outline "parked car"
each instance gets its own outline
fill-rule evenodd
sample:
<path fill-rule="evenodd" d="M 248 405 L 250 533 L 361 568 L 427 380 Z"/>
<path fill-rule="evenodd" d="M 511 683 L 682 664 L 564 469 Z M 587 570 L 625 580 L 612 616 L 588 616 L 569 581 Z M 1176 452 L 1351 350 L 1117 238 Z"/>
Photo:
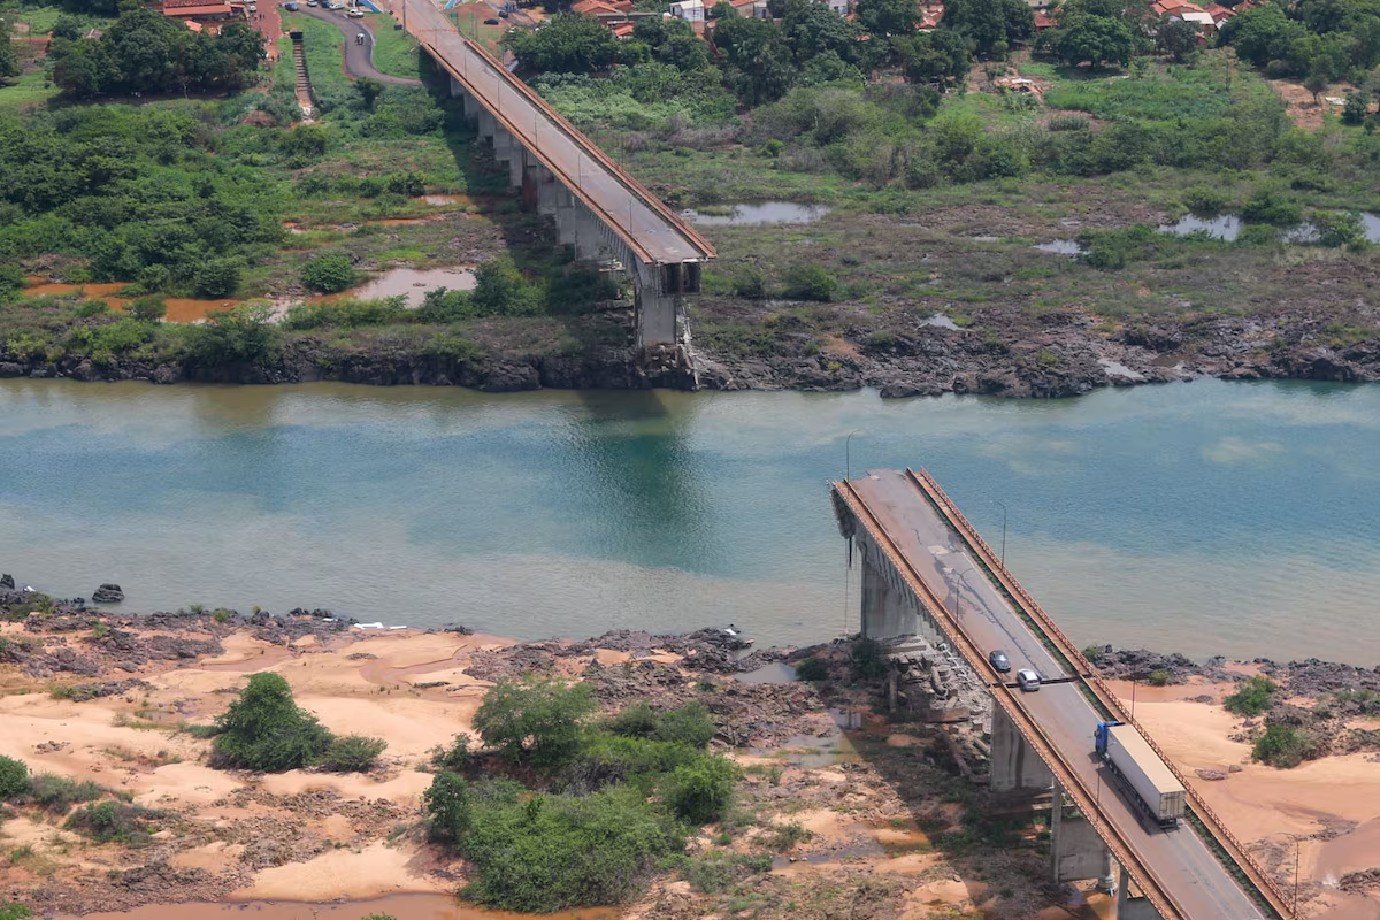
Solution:
<path fill-rule="evenodd" d="M 347 16 L 354 18 L 363 18 L 365 14 L 362 10 L 356 7 L 357 8 L 352 8 L 347 11 Z"/>
<path fill-rule="evenodd" d="M 1010 660 L 1004 651 L 998 650 L 993 650 L 988 657 L 989 662 L 993 669 L 1000 673 L 1006 673 L 1010 671 L 1012 666 Z"/>
<path fill-rule="evenodd" d="M 1039 690 L 1042 682 L 1042 679 L 1039 673 L 1031 669 L 1024 668 L 1017 671 L 1016 676 L 1017 683 L 1022 691 L 1031 692 Z"/>
<path fill-rule="evenodd" d="M 491 18 L 484 19 L 484 24 L 489 25 L 497 25 L 501 22 L 496 18 Z"/>
<path fill-rule="evenodd" d="M 288 0 L 290 1 L 283 4 L 284 9 L 292 12 L 298 11 L 299 7 L 298 3 L 293 0 Z"/>
<path fill-rule="evenodd" d="M 318 7 L 318 0 L 307 0 L 307 7 Z"/>

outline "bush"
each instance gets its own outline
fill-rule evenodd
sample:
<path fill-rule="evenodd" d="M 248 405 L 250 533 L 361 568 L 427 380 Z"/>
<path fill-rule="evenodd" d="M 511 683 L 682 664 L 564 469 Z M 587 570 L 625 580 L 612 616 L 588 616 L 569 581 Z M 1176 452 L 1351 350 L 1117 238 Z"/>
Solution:
<path fill-rule="evenodd" d="M 649 738 L 591 733 L 564 767 L 563 780 L 566 790 L 574 792 L 586 792 L 624 781 L 632 782 L 645 792 L 650 792 L 659 777 L 685 765 L 694 763 L 706 755 L 687 745 L 653 740 Z"/>
<path fill-rule="evenodd" d="M 356 274 L 349 256 L 342 252 L 330 252 L 314 257 L 305 264 L 301 273 L 302 284 L 310 290 L 319 293 L 336 293 L 347 289 L 355 283 Z"/>
<path fill-rule="evenodd" d="M 424 806 L 428 816 L 428 831 L 432 840 L 457 842 L 462 841 L 471 824 L 471 799 L 469 783 L 455 773 L 443 772 L 435 777 L 423 796 Z"/>
<path fill-rule="evenodd" d="M 538 795 L 527 800 L 495 798 L 486 802 L 476 796 L 471 812 L 471 821 L 458 850 L 476 867 L 478 878 L 463 890 L 466 897 L 491 907 L 528 912 L 549 912 L 580 906 L 622 903 L 635 893 L 660 859 L 682 848 L 683 840 L 675 824 L 635 792 L 619 787 L 580 797 Z"/>
<path fill-rule="evenodd" d="M 1170 672 L 1164 669 L 1155 669 L 1148 674 L 1147 681 L 1151 686 L 1160 687 L 1166 686 L 1170 683 L 1171 677 Z"/>
<path fill-rule="evenodd" d="M 1224 705 L 1227 710 L 1241 716 L 1251 717 L 1260 715 L 1270 708 L 1277 685 L 1264 676 L 1253 676 L 1244 681 L 1236 692 L 1225 698 Z"/>
<path fill-rule="evenodd" d="M 456 736 L 449 748 L 438 747 L 433 753 L 432 764 L 442 770 L 454 773 L 462 773 L 470 764 L 472 755 L 469 749 L 469 736 L 461 734 Z"/>
<path fill-rule="evenodd" d="M 323 770 L 340 773 L 357 772 L 367 772 L 373 768 L 379 756 L 388 746 L 383 739 L 356 735 L 333 737 L 321 758 L 320 765 Z"/>
<path fill-rule="evenodd" d="M 161 320 L 166 316 L 167 308 L 162 298 L 151 296 L 138 298 L 130 304 L 127 312 L 130 317 L 141 322 L 156 322 Z"/>
<path fill-rule="evenodd" d="M 138 845 L 147 843 L 150 838 L 144 818 L 152 813 L 142 807 L 114 801 L 105 801 L 87 806 L 71 815 L 65 823 L 66 828 L 80 832 L 100 843 L 115 842 L 127 845 Z"/>
<path fill-rule="evenodd" d="M 1278 190 L 1266 187 L 1258 190 L 1252 195 L 1243 208 L 1241 214 L 1242 220 L 1251 223 L 1262 223 L 1277 226 L 1289 226 L 1299 223 L 1302 219 L 1302 210 L 1298 202 Z"/>
<path fill-rule="evenodd" d="M 829 676 L 829 669 L 827 664 L 824 660 L 815 658 L 807 658 L 799 663 L 796 667 L 796 675 L 798 680 L 810 682 L 817 682 L 827 680 Z"/>
<path fill-rule="evenodd" d="M 755 874 L 764 874 L 771 871 L 772 861 L 771 856 L 764 854 L 752 855 L 711 851 L 684 861 L 680 869 L 682 878 L 690 883 L 693 889 L 704 894 L 721 894 Z"/>
<path fill-rule="evenodd" d="M 679 818 L 691 824 L 701 825 L 718 820 L 731 802 L 737 777 L 737 769 L 731 762 L 719 757 L 705 757 L 694 763 L 678 767 L 665 782 L 663 798 Z"/>
<path fill-rule="evenodd" d="M 100 797 L 104 790 L 93 782 L 87 781 L 79 782 L 63 777 L 45 773 L 33 776 L 30 781 L 27 799 L 47 811 L 57 814 L 65 814 L 73 805 L 94 800 Z"/>
<path fill-rule="evenodd" d="M 503 255 L 483 263 L 476 270 L 476 285 L 471 297 L 480 315 L 532 315 L 542 312 L 542 297 L 538 289 L 523 277 L 510 257 Z"/>
<path fill-rule="evenodd" d="M 279 675 L 265 672 L 252 675 L 246 688 L 217 721 L 220 732 L 214 740 L 212 765 L 218 767 L 236 767 L 265 772 L 280 772 L 305 766 L 319 758 L 331 743 L 330 733 L 312 716 L 294 703 L 288 682 Z"/>
<path fill-rule="evenodd" d="M 707 709 L 699 702 L 692 702 L 662 714 L 650 735 L 653 740 L 684 744 L 699 749 L 704 749 L 712 739 L 717 731 L 716 726 Z"/>
<path fill-rule="evenodd" d="M 239 287 L 242 265 L 233 259 L 210 259 L 196 269 L 192 276 L 192 290 L 197 297 L 208 298 L 232 297 Z"/>
<path fill-rule="evenodd" d="M 833 275 L 821 266 L 812 264 L 794 268 L 787 275 L 785 281 L 784 296 L 789 299 L 827 302 L 834 299 L 838 290 L 838 284 Z"/>
<path fill-rule="evenodd" d="M 879 643 L 872 639 L 859 636 L 852 644 L 850 652 L 850 663 L 852 678 L 856 681 L 873 681 L 881 679 L 886 674 L 887 664 Z"/>
<path fill-rule="evenodd" d="M 268 323 L 268 312 L 267 308 L 245 305 L 229 311 L 212 313 L 206 323 L 186 327 L 184 331 L 184 358 L 193 366 L 216 367 L 237 363 L 263 364 L 271 361 L 276 353 L 279 340 L 278 331 Z"/>
<path fill-rule="evenodd" d="M 1254 759 L 1279 768 L 1292 768 L 1311 756 L 1316 749 L 1315 743 L 1306 732 L 1288 726 L 1275 724 L 1267 726 L 1265 733 L 1254 742 L 1252 754 Z"/>
<path fill-rule="evenodd" d="M 6 800 L 26 794 L 30 788 L 30 780 L 28 768 L 24 762 L 8 757 L 0 756 L 0 799 Z"/>
<path fill-rule="evenodd" d="M 28 920 L 32 917 L 32 913 L 30 909 L 20 904 L 8 901 L 0 902 L 0 920 Z"/>
<path fill-rule="evenodd" d="M 539 675 L 530 675 L 520 678 L 503 680 L 489 690 L 475 716 L 474 725 L 487 745 L 498 748 L 503 755 L 514 761 L 528 759 L 532 764 L 543 767 L 555 767 L 566 761 L 578 750 L 583 730 L 583 720 L 594 711 L 595 701 L 589 687 Z"/>

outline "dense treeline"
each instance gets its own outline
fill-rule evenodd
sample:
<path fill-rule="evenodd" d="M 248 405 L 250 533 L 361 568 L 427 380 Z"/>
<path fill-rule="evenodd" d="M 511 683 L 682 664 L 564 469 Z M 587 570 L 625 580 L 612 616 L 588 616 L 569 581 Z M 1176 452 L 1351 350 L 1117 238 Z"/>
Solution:
<path fill-rule="evenodd" d="M 65 109 L 29 116 L 0 116 L 0 264 L 47 253 L 69 253 L 88 257 L 93 280 L 137 281 L 150 291 L 183 290 L 208 298 L 235 293 L 243 265 L 276 247 L 283 235 L 271 195 L 277 185 L 237 156 L 216 156 L 214 130 L 191 109 L 110 107 Z"/>
<path fill-rule="evenodd" d="M 75 19 L 63 18 L 55 25 L 50 53 L 53 82 L 73 97 L 88 99 L 105 95 L 127 95 L 170 92 L 195 93 L 236 91 L 252 84 L 265 55 L 262 37 L 246 23 L 229 23 L 216 34 L 191 32 L 183 25 L 152 10 L 137 9 L 124 13 L 97 38 L 82 37 Z"/>
<path fill-rule="evenodd" d="M 1276 76 L 1318 79 L 1322 82 L 1346 79 L 1359 85 L 1366 81 L 1368 71 L 1380 64 L 1380 0 L 1299 0 L 1287 5 L 1269 3 L 1247 10 L 1227 21 L 1219 34 L 1219 43 L 1232 45 L 1240 57 Z"/>

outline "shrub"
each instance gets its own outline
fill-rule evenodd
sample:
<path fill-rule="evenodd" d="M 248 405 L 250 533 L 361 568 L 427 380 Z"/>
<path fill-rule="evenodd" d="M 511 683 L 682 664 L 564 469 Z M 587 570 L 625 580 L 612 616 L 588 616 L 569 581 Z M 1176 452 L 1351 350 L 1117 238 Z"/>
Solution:
<path fill-rule="evenodd" d="M 269 362 L 275 355 L 278 343 L 278 331 L 268 323 L 269 314 L 267 308 L 245 305 L 229 311 L 211 313 L 206 323 L 186 327 L 184 331 L 184 357 L 193 366 L 216 367 L 239 362 L 260 364 Z"/>
<path fill-rule="evenodd" d="M 212 298 L 229 297 L 234 295 L 239 286 L 242 265 L 238 261 L 226 258 L 206 260 L 192 275 L 192 290 L 197 297 Z"/>
<path fill-rule="evenodd" d="M 704 754 L 687 745 L 644 738 L 591 733 L 564 768 L 563 779 L 569 791 L 590 791 L 620 781 L 631 781 L 646 792 L 650 792 L 658 777 L 669 773 L 681 766 L 697 762 Z"/>
<path fill-rule="evenodd" d="M 455 773 L 461 773 L 470 765 L 471 755 L 468 735 L 456 735 L 450 748 L 437 747 L 434 752 L 432 760 L 433 765 L 444 771 Z"/>
<path fill-rule="evenodd" d="M 548 912 L 579 906 L 623 903 L 636 891 L 661 858 L 682 848 L 683 840 L 674 824 L 636 792 L 617 787 L 582 797 L 539 795 L 529 799 L 474 799 L 470 825 L 458 850 L 476 867 L 478 878 L 463 891 L 466 897 L 492 907 L 529 912 Z"/>
<path fill-rule="evenodd" d="M 852 644 L 850 652 L 850 663 L 852 678 L 856 681 L 872 681 L 881 679 L 885 675 L 887 664 L 879 643 L 872 639 L 859 636 Z"/>
<path fill-rule="evenodd" d="M 1171 676 L 1170 672 L 1164 669 L 1156 669 L 1151 671 L 1147 677 L 1147 682 L 1152 686 L 1161 687 L 1167 686 L 1170 682 Z"/>
<path fill-rule="evenodd" d="M 435 777 L 423 796 L 425 809 L 428 815 L 428 831 L 432 840 L 459 842 L 463 839 L 471 824 L 471 800 L 469 783 L 455 773 L 443 772 Z"/>
<path fill-rule="evenodd" d="M 1321 211 L 1313 214 L 1310 219 L 1317 232 L 1319 245 L 1333 247 L 1345 246 L 1354 249 L 1363 248 L 1368 241 L 1360 214 L 1353 212 L 1325 212 Z"/>
<path fill-rule="evenodd" d="M 799 663 L 796 667 L 796 676 L 800 681 L 816 682 L 828 679 L 829 675 L 829 669 L 827 664 L 824 660 L 815 658 L 807 658 Z"/>
<path fill-rule="evenodd" d="M 167 308 L 162 298 L 152 296 L 137 298 L 128 306 L 128 314 L 131 318 L 144 322 L 156 322 L 161 320 L 166 316 Z"/>
<path fill-rule="evenodd" d="M 7 800 L 28 793 L 30 786 L 29 772 L 25 763 L 16 759 L 0 756 L 0 799 Z"/>
<path fill-rule="evenodd" d="M 1241 716 L 1258 716 L 1270 708 L 1277 685 L 1266 677 L 1257 675 L 1249 678 L 1241 684 L 1237 691 L 1225 698 L 1224 705 L 1227 710 Z"/>
<path fill-rule="evenodd" d="M 680 819 L 699 826 L 719 819 L 731 801 L 737 777 L 737 769 L 731 762 L 719 757 L 704 757 L 694 763 L 678 767 L 665 782 L 663 798 Z"/>
<path fill-rule="evenodd" d="M 325 771 L 338 773 L 357 772 L 367 772 L 373 768 L 379 756 L 388 745 L 383 739 L 357 735 L 333 737 L 321 758 L 320 765 Z"/>
<path fill-rule="evenodd" d="M 785 281 L 784 296 L 789 299 L 827 302 L 834 299 L 838 290 L 838 284 L 833 275 L 820 265 L 811 264 L 794 268 L 787 275 Z"/>
<path fill-rule="evenodd" d="M 668 711 L 661 715 L 650 736 L 654 740 L 683 744 L 699 749 L 704 749 L 712 739 L 717 731 L 716 726 L 707 709 L 699 702 L 693 702 Z"/>
<path fill-rule="evenodd" d="M 347 289 L 355 283 L 356 274 L 349 256 L 345 253 L 337 251 L 323 254 L 313 258 L 304 265 L 301 274 L 302 283 L 310 290 L 319 293 L 336 293 Z"/>
<path fill-rule="evenodd" d="M 75 804 L 91 801 L 100 797 L 103 793 L 102 788 L 90 781 L 79 782 L 63 777 L 45 773 L 33 776 L 30 780 L 27 799 L 47 811 L 57 814 L 65 814 Z"/>
<path fill-rule="evenodd" d="M 0 902 L 0 920 L 29 920 L 32 916 L 31 910 L 25 906 L 17 903 L 6 901 Z"/>
<path fill-rule="evenodd" d="M 472 300 L 481 315 L 533 315 L 541 312 L 542 298 L 537 288 L 526 280 L 518 270 L 510 257 L 504 255 L 483 263 L 476 270 L 476 285 L 472 295 Z"/>
<path fill-rule="evenodd" d="M 1314 741 L 1306 732 L 1288 726 L 1275 724 L 1267 726 L 1265 733 L 1254 742 L 1252 754 L 1254 759 L 1279 768 L 1292 768 L 1311 756 L 1316 748 Z"/>
<path fill-rule="evenodd" d="M 486 695 L 475 716 L 474 725 L 487 745 L 494 747 L 511 760 L 529 759 L 534 765 L 545 767 L 560 766 L 578 749 L 583 729 L 582 722 L 595 709 L 595 701 L 589 687 L 583 684 L 570 684 L 558 679 L 537 675 L 500 681 Z"/>
<path fill-rule="evenodd" d="M 607 722 L 607 728 L 617 735 L 646 738 L 656 729 L 659 719 L 658 713 L 645 701 L 639 701 L 624 708 Z"/>
<path fill-rule="evenodd" d="M 100 843 L 115 842 L 127 845 L 136 845 L 147 843 L 150 838 L 144 818 L 152 813 L 142 807 L 114 801 L 105 801 L 84 807 L 71 815 L 65 823 L 66 828 L 85 834 Z"/>
<path fill-rule="evenodd" d="M 288 682 L 281 675 L 265 672 L 252 675 L 246 688 L 217 721 L 220 732 L 214 740 L 212 766 L 236 767 L 266 772 L 280 772 L 309 765 L 323 754 L 332 740 L 330 734 L 315 718 L 294 703 Z"/>
<path fill-rule="evenodd" d="M 715 852 L 711 851 L 684 861 L 680 869 L 682 878 L 690 883 L 693 889 L 705 894 L 723 894 L 736 884 L 755 874 L 764 874 L 771 871 L 773 861 L 769 855 L 763 854 L 750 855 L 746 854 Z"/>
<path fill-rule="evenodd" d="M 1216 216 L 1226 209 L 1229 203 L 1227 195 L 1220 189 L 1209 186 L 1195 186 L 1183 192 L 1183 203 L 1192 214 L 1204 217 Z"/>
<path fill-rule="evenodd" d="M 1274 188 L 1267 187 L 1255 191 L 1242 209 L 1241 216 L 1245 222 L 1270 224 L 1276 226 L 1289 226 L 1299 223 L 1302 219 L 1302 210 L 1298 202 Z"/>

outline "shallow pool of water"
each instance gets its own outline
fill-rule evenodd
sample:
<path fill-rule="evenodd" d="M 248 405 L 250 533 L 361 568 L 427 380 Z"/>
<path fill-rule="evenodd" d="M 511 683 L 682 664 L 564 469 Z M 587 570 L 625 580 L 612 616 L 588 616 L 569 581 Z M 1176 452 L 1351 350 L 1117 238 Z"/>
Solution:
<path fill-rule="evenodd" d="M 420 308 L 427 292 L 439 288 L 467 291 L 475 288 L 476 280 L 473 267 L 452 267 L 432 269 L 394 268 L 374 276 L 368 281 L 337 296 L 358 299 L 380 299 L 403 296 L 409 308 Z"/>
<path fill-rule="evenodd" d="M 1042 252 L 1065 255 L 1079 255 L 1086 251 L 1075 239 L 1056 239 L 1049 242 L 1035 245 L 1034 248 Z"/>
<path fill-rule="evenodd" d="M 709 207 L 702 209 L 685 209 L 682 213 L 694 223 L 708 225 L 794 224 L 817 222 L 832 209 L 826 206 L 805 204 L 783 201 L 768 201 Z"/>

